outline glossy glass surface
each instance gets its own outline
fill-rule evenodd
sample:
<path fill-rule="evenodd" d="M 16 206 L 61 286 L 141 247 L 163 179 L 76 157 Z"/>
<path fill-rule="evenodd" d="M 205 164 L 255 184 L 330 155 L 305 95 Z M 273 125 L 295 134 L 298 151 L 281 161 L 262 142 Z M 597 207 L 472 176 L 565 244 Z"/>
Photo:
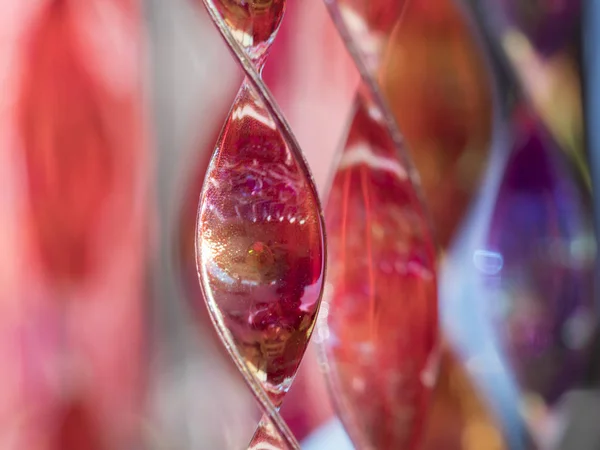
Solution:
<path fill-rule="evenodd" d="M 329 272 L 326 295 L 327 306 L 327 327 L 320 333 L 328 356 L 333 389 L 344 424 L 358 448 L 409 449 L 418 448 L 431 389 L 435 382 L 438 336 L 435 250 L 427 222 L 411 181 L 376 107 L 360 94 L 356 102 L 352 123 L 329 195 L 326 211 L 326 219 L 329 235 Z"/>
<path fill-rule="evenodd" d="M 324 260 L 323 237 L 316 194 L 303 169 L 275 126 L 267 111 L 246 83 L 241 89 L 219 141 L 208 172 L 202 196 L 197 239 L 199 272 L 210 307 L 231 333 L 248 365 L 271 395 L 273 403 L 278 406 L 290 385 L 312 331 L 323 282 Z"/>
<path fill-rule="evenodd" d="M 513 153 L 508 163 L 493 214 L 488 238 L 487 253 L 476 256 L 475 263 L 481 266 L 483 272 L 490 272 L 486 283 L 489 294 L 488 301 L 495 305 L 501 340 L 505 346 L 510 364 L 514 367 L 518 382 L 525 391 L 537 394 L 548 404 L 552 404 L 581 381 L 590 357 L 589 346 L 596 325 L 595 321 L 593 264 L 595 249 L 589 200 L 563 161 L 558 149 L 533 116 L 524 111 L 518 111 Z"/>
<path fill-rule="evenodd" d="M 269 94 L 263 90 L 260 76 L 268 49 L 275 36 L 283 16 L 285 0 L 238 2 L 204 0 L 209 11 L 247 75 L 220 136 L 208 171 L 201 197 L 198 217 L 196 250 L 198 271 L 204 294 L 219 334 L 264 410 L 277 425 L 278 434 L 264 417 L 248 448 L 278 447 L 299 447 L 294 438 L 276 412 L 292 382 L 313 330 L 322 294 L 325 268 L 325 234 L 317 192 L 297 144 Z M 262 386 L 271 402 L 266 400 L 258 384 Z M 255 65 L 249 68 L 246 58 Z"/>
<path fill-rule="evenodd" d="M 597 309 L 595 305 L 594 266 L 596 247 L 592 226 L 590 200 L 576 171 L 570 170 L 566 159 L 534 114 L 522 103 L 511 117 L 507 160 L 493 167 L 500 178 L 497 187 L 483 191 L 472 221 L 466 224 L 463 238 L 450 257 L 443 286 L 446 298 L 443 303 L 444 322 L 457 353 L 501 424 L 510 448 L 546 448 L 547 442 L 561 438 L 556 414 L 566 395 L 585 386 L 593 358 L 593 342 L 597 335 Z"/>
<path fill-rule="evenodd" d="M 278 450 L 293 450 L 293 448 L 280 437 L 277 431 L 271 422 L 269 422 L 267 418 L 263 417 L 247 449 L 248 450 L 269 450 L 273 449 Z"/>
<path fill-rule="evenodd" d="M 406 5 L 401 21 L 392 34 L 379 71 L 379 77 L 383 91 L 406 142 L 406 148 L 419 173 L 425 201 L 432 218 L 437 243 L 445 250 L 451 245 L 481 185 L 490 152 L 492 124 L 492 86 L 483 55 L 461 11 L 452 0 L 437 0 L 435 4 L 428 0 L 412 0 Z"/>
<path fill-rule="evenodd" d="M 275 37 L 285 11 L 286 0 L 217 0 L 213 2 L 236 39 L 242 46 L 251 60 L 261 66 L 264 62 L 264 57 Z"/>

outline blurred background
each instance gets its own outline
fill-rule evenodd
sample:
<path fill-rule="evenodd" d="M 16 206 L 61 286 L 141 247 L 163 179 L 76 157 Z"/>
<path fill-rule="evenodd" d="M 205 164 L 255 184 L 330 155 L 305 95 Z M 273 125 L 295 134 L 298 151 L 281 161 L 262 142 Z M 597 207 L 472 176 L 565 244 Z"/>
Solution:
<path fill-rule="evenodd" d="M 258 406 L 219 341 L 206 313 L 195 269 L 194 232 L 198 199 L 209 157 L 242 79 L 242 72 L 198 0 L 39 0 L 28 2 L 5 0 L 0 6 L 0 112 L 0 253 L 0 450 L 141 449 L 244 449 L 261 417 Z M 533 293 L 546 299 L 576 284 L 567 295 L 592 304 L 595 256 L 590 186 L 595 172 L 594 133 L 583 129 L 594 119 L 596 90 L 584 83 L 593 78 L 596 61 L 593 48 L 585 47 L 587 78 L 575 78 L 581 66 L 547 57 L 509 71 L 511 50 L 491 52 L 463 8 L 448 0 L 415 0 L 406 6 L 402 22 L 391 35 L 379 74 L 381 88 L 405 138 L 420 179 L 440 250 L 440 312 L 445 331 L 459 351 L 443 351 L 433 410 L 421 449 L 516 449 L 501 430 L 508 425 L 490 392 L 500 392 L 498 403 L 511 396 L 484 375 L 476 382 L 469 360 L 472 343 L 487 332 L 468 299 L 501 295 L 474 275 L 473 264 L 488 275 L 498 275 L 498 254 L 483 251 L 475 241 L 489 230 L 518 227 L 525 241 L 556 222 L 571 246 L 560 273 L 568 282 Z M 322 1 L 290 2 L 263 75 L 303 149 L 323 199 L 349 118 L 359 75 Z M 566 161 L 557 176 L 566 187 L 556 195 L 562 207 L 525 224 L 488 219 L 506 169 L 515 163 L 509 150 L 525 140 L 542 121 Z M 314 342 L 306 353 L 281 414 L 305 449 L 353 449 L 335 413 Z M 584 383 L 571 385 L 552 413 L 538 411 L 551 442 L 546 448 L 600 449 L 600 431 L 594 422 L 599 400 L 595 387 L 596 371 L 589 369 Z M 526 273 L 529 261 L 516 250 L 524 241 L 511 242 L 500 265 L 516 260 L 511 273 Z M 595 311 L 575 324 L 574 334 L 587 342 L 595 326 Z M 551 370 L 566 362 L 559 358 L 524 371 Z M 515 169 L 519 175 L 541 171 L 538 161 Z M 495 215 L 510 217 L 514 203 L 500 203 Z M 590 21 L 598 14 L 592 7 L 586 12 L 590 33 L 600 29 Z M 525 85 L 527 108 L 523 114 L 516 99 Z M 546 271 L 543 278 L 534 278 L 537 286 L 550 282 Z M 511 193 L 523 185 L 517 175 Z M 559 219 L 565 217 L 576 217 L 565 225 Z M 530 295 L 514 289 L 513 297 Z M 502 235 L 493 244 L 506 245 Z"/>

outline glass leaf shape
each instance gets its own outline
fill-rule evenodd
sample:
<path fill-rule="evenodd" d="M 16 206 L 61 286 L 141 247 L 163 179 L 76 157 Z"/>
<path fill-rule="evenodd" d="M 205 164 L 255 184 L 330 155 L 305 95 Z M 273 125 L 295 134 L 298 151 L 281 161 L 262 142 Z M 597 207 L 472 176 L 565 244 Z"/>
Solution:
<path fill-rule="evenodd" d="M 324 272 L 324 233 L 316 191 L 301 156 L 276 127 L 269 113 L 250 86 L 244 82 L 228 118 L 209 167 L 200 202 L 197 235 L 197 266 L 206 299 L 219 328 L 228 330 L 247 366 L 262 383 L 275 406 L 279 406 L 293 379 L 313 329 L 322 291 Z"/>
<path fill-rule="evenodd" d="M 596 309 L 594 303 L 594 275 L 595 241 L 592 228 L 591 207 L 580 182 L 569 169 L 558 148 L 533 116 L 521 111 L 517 116 L 515 142 L 512 156 L 508 163 L 495 207 L 490 228 L 487 251 L 498 256 L 496 260 L 501 263 L 490 273 L 488 302 L 496 304 L 498 335 L 506 350 L 509 361 L 523 390 L 538 395 L 549 404 L 553 404 L 567 391 L 580 382 L 591 357 L 589 351 L 596 324 Z"/>
<path fill-rule="evenodd" d="M 414 449 L 418 446 L 431 388 L 436 380 L 433 370 L 437 356 L 438 322 L 435 262 L 436 256 L 428 222 L 411 180 L 392 140 L 376 109 L 359 93 L 347 140 L 336 170 L 326 209 L 326 220 L 329 237 L 329 271 L 326 291 L 327 313 L 323 312 L 327 327 L 321 333 L 327 355 L 334 396 L 344 424 L 355 444 L 361 448 L 395 449 L 399 448 Z"/>

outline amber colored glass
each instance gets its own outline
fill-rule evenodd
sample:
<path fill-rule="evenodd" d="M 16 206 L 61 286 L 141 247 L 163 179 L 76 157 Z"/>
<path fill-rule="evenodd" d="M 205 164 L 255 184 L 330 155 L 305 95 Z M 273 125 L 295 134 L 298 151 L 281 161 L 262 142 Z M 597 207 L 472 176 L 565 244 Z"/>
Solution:
<path fill-rule="evenodd" d="M 383 92 L 394 114 L 406 142 L 406 146 L 419 173 L 427 206 L 431 214 L 439 246 L 446 248 L 454 236 L 478 188 L 486 166 L 491 138 L 492 116 L 491 82 L 481 52 L 462 14 L 451 0 L 440 0 L 433 3 L 427 0 L 414 0 L 407 3 L 401 19 L 396 26 L 380 68 L 380 80 Z"/>

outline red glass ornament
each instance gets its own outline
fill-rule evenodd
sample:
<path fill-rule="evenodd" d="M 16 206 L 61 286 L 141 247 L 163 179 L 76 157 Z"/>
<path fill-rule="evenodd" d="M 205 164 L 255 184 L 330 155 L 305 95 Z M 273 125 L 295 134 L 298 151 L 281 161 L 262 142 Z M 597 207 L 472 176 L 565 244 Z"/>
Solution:
<path fill-rule="evenodd" d="M 330 371 L 330 381 L 339 412 L 347 431 L 358 448 L 394 449 L 398 448 L 415 449 L 419 447 L 431 389 L 435 383 L 435 370 L 438 358 L 438 326 L 436 272 L 436 251 L 429 224 L 420 199 L 415 190 L 415 176 L 404 154 L 398 130 L 378 91 L 376 76 L 392 27 L 399 26 L 408 2 L 340 0 L 328 3 L 332 15 L 363 76 L 355 103 L 351 124 L 335 174 L 326 209 L 326 218 L 330 239 L 326 326 L 321 331 Z"/>
<path fill-rule="evenodd" d="M 220 139 L 208 172 L 201 201 L 198 234 L 198 263 L 208 301 L 231 332 L 247 362 L 271 394 L 273 403 L 278 406 L 289 386 L 303 354 L 315 320 L 323 278 L 323 238 L 317 198 L 302 168 L 269 118 L 269 114 L 246 83 L 242 88 Z"/>
<path fill-rule="evenodd" d="M 437 359 L 438 327 L 435 251 L 428 223 L 404 162 L 399 158 L 396 145 L 378 114 L 380 110 L 359 94 L 348 137 L 335 175 L 326 210 L 326 216 L 329 238 L 328 312 L 325 344 L 331 371 L 333 390 L 346 427 L 358 448 L 399 449 L 418 449 L 431 388 L 435 382 L 435 366 Z"/>
<path fill-rule="evenodd" d="M 286 0 L 250 0 L 246 1 L 232 0 L 218 0 L 214 3 L 226 24 L 233 32 L 241 35 L 236 37 L 244 49 L 249 58 L 262 70 L 266 55 L 282 21 L 286 4 Z"/>
<path fill-rule="evenodd" d="M 273 413 L 256 382 L 261 386 L 275 408 L 279 407 L 292 382 L 314 327 L 322 293 L 325 265 L 324 229 L 317 192 L 301 153 L 260 78 L 266 55 L 280 25 L 285 5 L 284 0 L 253 0 L 245 3 L 205 0 L 207 8 L 244 68 L 247 75 L 224 127 L 208 170 L 200 201 L 196 244 L 198 273 L 211 316 L 225 344 L 266 412 Z M 276 424 L 285 435 L 285 443 L 268 419 L 264 417 L 248 448 L 297 446 L 283 423 Z"/>

